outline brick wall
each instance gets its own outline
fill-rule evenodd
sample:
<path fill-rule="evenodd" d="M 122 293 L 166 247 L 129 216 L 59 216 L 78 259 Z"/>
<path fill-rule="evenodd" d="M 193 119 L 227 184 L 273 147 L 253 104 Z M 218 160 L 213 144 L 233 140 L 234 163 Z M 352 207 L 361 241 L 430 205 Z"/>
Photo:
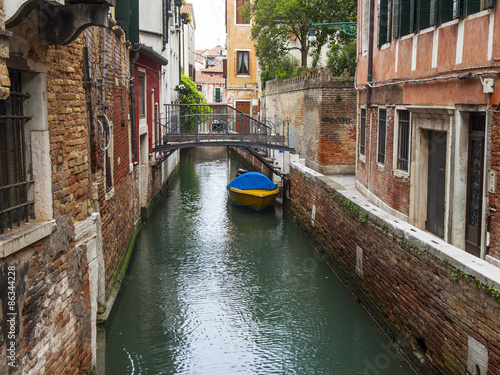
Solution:
<path fill-rule="evenodd" d="M 491 154 L 490 165 L 491 171 L 496 174 L 495 187 L 494 185 L 495 193 L 487 194 L 490 210 L 490 240 L 489 255 L 494 258 L 500 259 L 500 177 L 500 113 L 491 111 L 492 117 L 490 133 L 491 135 L 491 141 L 489 145 Z"/>
<path fill-rule="evenodd" d="M 333 77 L 326 70 L 322 70 L 286 80 L 275 80 L 267 83 L 266 88 L 265 107 L 265 116 L 272 118 L 276 115 L 282 118 L 290 119 L 291 123 L 289 145 L 295 147 L 300 156 L 307 159 L 307 165 L 314 169 L 327 174 L 353 174 L 355 162 L 356 118 L 356 95 L 351 78 Z"/>
<path fill-rule="evenodd" d="M 135 222 L 140 216 L 137 203 L 138 197 L 134 190 L 134 176 L 130 171 L 131 154 L 129 108 L 129 54 L 124 35 L 107 29 L 97 28 L 90 28 L 84 32 L 83 39 L 89 51 L 90 70 L 93 81 L 95 85 L 92 89 L 92 109 L 98 115 L 96 120 L 106 123 L 102 117 L 102 90 L 101 81 L 103 73 L 102 67 L 105 63 L 105 112 L 112 125 L 112 141 L 106 151 L 102 150 L 102 141 L 99 137 L 99 128 L 91 124 L 91 144 L 92 178 L 97 206 L 101 216 L 102 223 L 103 251 L 105 267 L 105 287 L 109 290 L 110 284 L 123 259 Z M 103 55 L 103 32 L 105 32 L 106 47 Z"/>
<path fill-rule="evenodd" d="M 499 292 L 486 286 L 497 285 L 500 281 L 495 267 L 397 219 L 370 204 L 363 197 L 354 195 L 329 179 L 298 164 L 293 164 L 291 171 L 291 205 L 296 219 L 316 243 L 318 250 L 331 267 L 374 317 L 419 372 L 423 374 L 465 374 L 467 369 L 472 374 L 476 363 L 482 374 L 500 374 L 500 320 L 497 312 L 500 306 Z M 383 368 L 377 368 L 371 373 L 383 373 Z M 315 219 L 312 223 L 312 209 L 315 205 Z M 482 356 L 484 360 L 476 359 Z"/>
<path fill-rule="evenodd" d="M 95 317 L 92 309 L 93 299 L 87 246 L 77 236 L 83 236 L 75 227 L 88 220 L 94 212 L 99 211 L 102 222 L 102 236 L 98 232 L 96 238 L 102 240 L 105 269 L 105 285 L 109 284 L 121 261 L 136 220 L 139 216 L 137 174 L 130 170 L 130 126 L 128 120 L 128 51 L 122 36 L 107 29 L 106 55 L 107 73 L 105 95 L 106 113 L 112 124 L 112 144 L 107 153 L 98 148 L 97 133 L 90 120 L 83 76 L 83 49 L 88 46 L 92 75 L 96 80 L 101 77 L 102 59 L 102 28 L 96 28 L 86 31 L 79 39 L 67 46 L 43 46 L 38 40 L 36 11 L 27 19 L 11 30 L 15 36 L 15 43 L 25 55 L 10 57 L 31 63 L 17 66 L 23 70 L 33 65 L 46 79 L 46 98 L 48 131 L 50 140 L 51 188 L 54 224 L 52 233 L 6 257 L 0 257 L 0 298 L 4 307 L 7 273 L 13 266 L 16 271 L 16 293 L 17 319 L 15 324 L 16 368 L 10 367 L 5 360 L 0 363 L 0 374 L 91 373 L 95 362 Z M 7 358 L 6 324 L 0 326 L 0 358 Z M 100 97 L 100 85 L 93 87 L 91 107 L 95 110 Z M 106 181 L 106 172 L 112 168 L 112 187 Z M 7 321 L 4 309 L 0 313 L 0 321 Z"/>

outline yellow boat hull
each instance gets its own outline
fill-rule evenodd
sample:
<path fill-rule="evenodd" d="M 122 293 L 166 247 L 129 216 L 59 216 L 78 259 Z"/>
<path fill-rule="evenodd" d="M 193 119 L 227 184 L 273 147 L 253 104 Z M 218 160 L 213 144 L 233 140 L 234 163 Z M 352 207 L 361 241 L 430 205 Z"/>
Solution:
<path fill-rule="evenodd" d="M 259 211 L 269 206 L 273 205 L 275 199 L 279 192 L 279 189 L 271 190 L 241 190 L 233 188 L 228 188 L 230 198 L 233 203 L 237 205 L 246 206 Z"/>

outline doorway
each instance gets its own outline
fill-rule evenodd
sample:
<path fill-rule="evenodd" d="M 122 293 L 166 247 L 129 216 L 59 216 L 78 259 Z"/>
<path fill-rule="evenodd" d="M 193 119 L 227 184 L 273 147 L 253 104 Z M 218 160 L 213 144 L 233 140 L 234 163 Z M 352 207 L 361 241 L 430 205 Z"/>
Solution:
<path fill-rule="evenodd" d="M 486 117 L 482 114 L 471 114 L 469 122 L 468 162 L 467 185 L 466 225 L 465 242 L 465 250 L 471 254 L 480 257 L 481 240 L 482 212 L 483 179 L 484 169 L 484 146 Z"/>
<path fill-rule="evenodd" d="M 446 167 L 447 133 L 438 131 L 429 131 L 428 146 L 428 175 L 427 198 L 427 211 L 426 230 L 444 239 L 444 233 L 445 225 L 444 221 L 445 215 L 445 199 Z"/>
<path fill-rule="evenodd" d="M 236 104 L 236 109 L 243 113 L 237 113 L 236 128 L 236 132 L 242 134 L 250 134 L 250 102 L 244 101 L 237 101 Z M 245 116 L 245 114 L 249 116 Z"/>

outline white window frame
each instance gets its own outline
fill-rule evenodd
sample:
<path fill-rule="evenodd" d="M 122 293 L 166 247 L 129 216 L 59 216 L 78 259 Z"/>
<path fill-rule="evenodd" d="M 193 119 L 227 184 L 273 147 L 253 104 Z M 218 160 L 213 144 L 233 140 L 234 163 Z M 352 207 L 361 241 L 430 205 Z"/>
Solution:
<path fill-rule="evenodd" d="M 359 160 L 364 163 L 366 163 L 367 143 L 367 128 L 368 112 L 366 106 L 362 106 L 361 105 L 359 114 L 360 118 L 359 125 L 359 139 L 358 150 Z M 360 149 L 361 141 L 361 113 L 364 109 L 365 113 L 365 149 L 364 154 L 361 154 L 361 147 Z"/>
<path fill-rule="evenodd" d="M 382 171 L 385 169 L 385 165 L 387 161 L 387 134 L 388 112 L 388 108 L 384 106 L 382 106 L 377 109 L 378 113 L 377 120 L 377 142 L 376 153 L 375 157 L 378 169 Z M 380 113 L 381 109 L 386 111 L 385 126 L 385 139 L 384 146 L 385 144 L 384 155 L 384 163 L 380 163 L 378 159 L 379 153 L 379 143 L 380 135 Z"/>
<path fill-rule="evenodd" d="M 250 72 L 251 72 L 252 65 L 251 64 L 251 50 L 249 49 L 237 49 L 235 50 L 236 54 L 236 62 L 235 60 L 236 70 L 235 75 L 239 77 L 249 77 L 251 76 Z M 249 63 L 248 70 L 248 74 L 239 74 L 238 71 L 238 54 L 241 52 L 248 52 L 248 65 Z"/>
<path fill-rule="evenodd" d="M 394 121 L 394 126 L 393 149 L 393 176 L 400 178 L 407 178 L 410 176 L 411 164 L 411 150 L 412 128 L 412 115 L 410 111 L 406 107 L 402 106 L 396 106 L 395 110 Z M 400 111 L 408 111 L 409 115 L 409 123 L 408 146 L 408 170 L 406 171 L 398 169 L 399 145 L 399 123 Z"/>

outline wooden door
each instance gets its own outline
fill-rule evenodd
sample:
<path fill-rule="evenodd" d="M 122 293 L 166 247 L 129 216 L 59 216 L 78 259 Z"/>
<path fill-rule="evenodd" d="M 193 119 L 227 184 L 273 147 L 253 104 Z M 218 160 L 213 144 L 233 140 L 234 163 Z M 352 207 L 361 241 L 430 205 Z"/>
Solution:
<path fill-rule="evenodd" d="M 429 131 L 428 173 L 427 209 L 426 229 L 439 237 L 444 238 L 444 224 L 445 202 L 446 159 L 446 154 L 447 132 Z"/>
<path fill-rule="evenodd" d="M 250 117 L 245 116 L 240 113 L 237 113 L 236 128 L 236 132 L 242 134 L 249 134 L 250 132 Z M 236 102 L 236 109 L 245 114 L 250 115 L 250 102 Z"/>
<path fill-rule="evenodd" d="M 466 227 L 465 250 L 470 253 L 476 256 L 480 257 L 482 214 L 482 207 L 484 162 L 485 115 L 476 114 L 470 116 L 469 131 L 468 166 L 467 199 L 466 222 Z"/>

